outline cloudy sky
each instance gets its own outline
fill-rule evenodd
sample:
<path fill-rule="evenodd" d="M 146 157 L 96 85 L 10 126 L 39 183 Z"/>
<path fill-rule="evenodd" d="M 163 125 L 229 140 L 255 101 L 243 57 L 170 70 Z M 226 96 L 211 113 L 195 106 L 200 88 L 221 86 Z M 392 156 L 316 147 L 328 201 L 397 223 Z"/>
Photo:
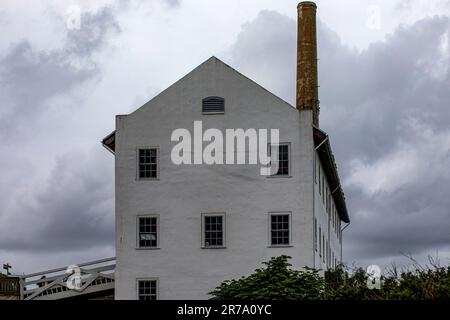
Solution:
<path fill-rule="evenodd" d="M 296 20 L 296 1 L 254 0 L 199 1 L 189 0 L 115 1 L 36 1 L 0 0 L 0 162 L 0 263 L 11 262 L 16 273 L 36 271 L 114 255 L 114 184 L 113 156 L 100 146 L 100 140 L 114 129 L 115 114 L 128 114 L 211 56 L 216 56 L 292 104 L 295 96 Z M 402 264 L 408 263 L 401 253 L 408 253 L 422 261 L 429 255 L 438 256 L 444 265 L 450 260 L 450 0 L 370 0 L 318 0 L 319 75 L 321 108 L 321 127 L 330 134 L 352 222 L 344 234 L 344 260 L 350 263 L 386 265 L 393 261 Z"/>

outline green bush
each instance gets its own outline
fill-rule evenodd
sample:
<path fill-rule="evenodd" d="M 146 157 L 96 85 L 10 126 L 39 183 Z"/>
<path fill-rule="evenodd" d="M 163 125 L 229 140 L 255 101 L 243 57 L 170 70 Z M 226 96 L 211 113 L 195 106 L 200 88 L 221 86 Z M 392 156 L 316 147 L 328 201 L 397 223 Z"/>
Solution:
<path fill-rule="evenodd" d="M 283 255 L 262 263 L 267 267 L 256 270 L 249 276 L 234 280 L 226 280 L 210 293 L 214 299 L 226 300 L 233 299 L 242 299 L 297 300 L 315 300 L 319 299 L 332 300 L 437 300 L 450 299 L 450 267 L 440 267 L 435 265 L 425 268 L 417 267 L 412 271 L 401 272 L 399 276 L 395 267 L 389 274 L 381 276 L 381 289 L 368 289 L 367 282 L 369 276 L 365 270 L 361 268 L 350 269 L 342 265 L 324 272 L 322 277 L 319 269 L 305 268 L 300 271 L 290 269 L 291 265 L 288 261 L 291 257 Z"/>
<path fill-rule="evenodd" d="M 268 267 L 261 269 L 257 269 L 252 275 L 235 280 L 229 280 L 225 281 L 212 292 L 213 299 L 219 299 L 223 300 L 232 299 L 259 299 L 282 300 L 311 300 L 321 296 L 323 292 L 324 283 L 317 270 L 307 269 L 304 271 L 297 271 L 290 269 L 291 264 L 288 263 L 289 256 L 273 257 L 269 262 L 262 262 Z"/>

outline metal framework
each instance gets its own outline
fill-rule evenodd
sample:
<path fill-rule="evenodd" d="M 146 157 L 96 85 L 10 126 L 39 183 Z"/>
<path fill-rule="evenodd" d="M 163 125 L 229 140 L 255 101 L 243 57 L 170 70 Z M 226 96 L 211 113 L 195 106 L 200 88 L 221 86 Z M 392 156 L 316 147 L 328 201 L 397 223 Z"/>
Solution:
<path fill-rule="evenodd" d="M 103 259 L 77 264 L 80 269 L 81 277 L 81 286 L 78 290 L 72 289 L 67 286 L 67 279 L 72 275 L 65 272 L 69 267 L 58 268 L 20 276 L 20 300 L 54 300 L 70 298 L 90 294 L 99 293 L 103 291 L 114 289 L 115 256 L 110 258 Z"/>

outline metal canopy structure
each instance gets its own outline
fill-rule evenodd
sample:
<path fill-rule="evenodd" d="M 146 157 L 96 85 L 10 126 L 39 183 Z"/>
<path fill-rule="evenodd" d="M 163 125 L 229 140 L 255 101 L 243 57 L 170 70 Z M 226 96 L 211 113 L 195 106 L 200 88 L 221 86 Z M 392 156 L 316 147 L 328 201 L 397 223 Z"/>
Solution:
<path fill-rule="evenodd" d="M 76 266 L 80 273 L 80 287 L 76 289 L 71 288 L 68 284 L 69 277 L 74 274 L 66 272 L 70 266 L 54 269 L 39 272 L 20 276 L 20 300 L 53 300 L 77 298 L 80 299 L 94 296 L 111 295 L 114 289 L 114 283 L 115 257 L 103 259 L 78 264 Z"/>

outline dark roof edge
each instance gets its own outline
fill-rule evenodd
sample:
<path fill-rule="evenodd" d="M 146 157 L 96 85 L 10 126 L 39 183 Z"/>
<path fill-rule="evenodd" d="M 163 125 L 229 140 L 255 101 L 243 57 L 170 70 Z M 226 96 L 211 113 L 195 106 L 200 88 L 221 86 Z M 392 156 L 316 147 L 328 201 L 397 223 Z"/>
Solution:
<path fill-rule="evenodd" d="M 108 135 L 104 138 L 103 138 L 101 142 L 103 146 L 104 147 L 109 151 L 114 154 L 115 154 L 115 137 L 116 131 L 114 131 Z"/>
<path fill-rule="evenodd" d="M 345 197 L 340 181 L 335 160 L 332 151 L 329 137 L 327 133 L 318 128 L 314 126 L 313 127 L 314 144 L 319 155 L 325 174 L 327 178 L 338 213 L 341 220 L 347 223 L 351 222 L 349 216 L 346 205 Z"/>

